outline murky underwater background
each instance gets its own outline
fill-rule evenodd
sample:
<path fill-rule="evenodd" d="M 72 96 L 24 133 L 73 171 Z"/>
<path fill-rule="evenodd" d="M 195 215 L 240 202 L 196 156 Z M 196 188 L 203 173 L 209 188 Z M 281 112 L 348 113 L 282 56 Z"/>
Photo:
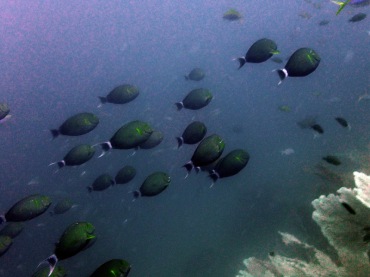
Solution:
<path fill-rule="evenodd" d="M 51 196 L 54 203 L 68 195 L 77 205 L 65 214 L 52 216 L 46 213 L 30 221 L 6 254 L 0 258 L 0 276 L 30 276 L 40 261 L 52 254 L 58 238 L 67 226 L 76 221 L 89 221 L 95 225 L 98 239 L 92 247 L 61 263 L 72 277 L 89 276 L 101 263 L 114 258 L 124 258 L 132 264 L 131 277 L 178 277 L 233 276 L 243 267 L 242 260 L 250 256 L 265 258 L 269 251 L 283 251 L 278 231 L 291 233 L 306 242 L 330 251 L 330 247 L 311 217 L 311 201 L 323 194 L 334 192 L 343 185 L 352 186 L 352 171 L 357 170 L 370 175 L 370 98 L 359 101 L 359 97 L 370 93 L 369 21 L 348 22 L 349 18 L 359 12 L 368 13 L 369 7 L 356 8 L 348 6 L 336 17 L 337 6 L 327 1 L 279 1 L 261 0 L 239 1 L 117 1 L 9 1 L 1 0 L 0 5 L 0 102 L 8 102 L 12 117 L 0 125 L 1 147 L 0 170 L 0 209 L 3 213 L 18 200 L 30 194 L 41 193 Z M 226 140 L 225 153 L 237 148 L 246 149 L 251 157 L 249 164 L 238 175 L 220 180 L 210 189 L 211 182 L 206 173 L 192 174 L 185 180 L 186 171 L 182 167 L 190 158 L 196 146 L 185 145 L 178 150 L 176 139 L 191 120 L 201 120 L 207 125 L 208 134 L 217 133 Z M 115 150 L 100 159 L 96 157 L 80 167 L 62 169 L 56 173 L 48 164 L 61 159 L 76 144 L 107 141 L 121 125 L 135 119 L 143 120 L 164 133 L 164 141 L 155 149 L 138 151 L 132 156 L 132 150 Z M 311 47 L 321 55 L 321 63 L 315 72 L 305 78 L 288 78 L 278 87 L 279 77 L 272 70 L 282 67 L 293 52 L 300 47 Z M 79 137 L 59 137 L 52 141 L 49 129 L 57 128 L 67 117 L 84 111 L 96 113 L 101 122 L 94 131 Z M 244 55 L 251 44 L 264 36 L 277 42 L 283 64 L 276 64 L 270 60 L 260 64 L 246 64 L 240 71 L 234 58 Z M 146 176 L 155 171 L 167 171 L 173 179 L 168 189 L 156 197 L 139 199 L 134 202 L 130 192 L 138 188 Z M 89 193 L 86 189 L 98 175 L 105 172 L 114 176 L 123 165 L 133 165 L 137 170 L 137 177 L 128 185 L 114 186 L 106 191 Z M 133 84 L 140 88 L 140 95 L 133 102 L 123 105 L 106 104 L 99 108 L 99 98 L 123 82 Z M 174 103 L 180 101 L 191 90 L 199 87 L 209 88 L 215 97 L 208 106 L 198 111 L 185 110 L 177 111 Z M 326 132 L 317 139 L 312 129 L 300 129 L 297 122 L 314 115 Z M 207 72 L 204 80 L 197 82 L 186 81 L 183 76 L 196 66 Z M 242 21 L 230 22 L 223 19 L 222 14 L 232 7 L 244 15 Z M 343 163 L 338 167 L 325 163 L 321 157 L 335 153 Z M 342 127 L 333 119 L 338 116 L 343 117 L 352 125 L 350 131 Z M 282 155 L 281 151 L 288 148 L 294 149 L 293 155 Z M 287 104 L 292 110 L 284 113 L 277 108 Z M 320 20 L 330 20 L 327 26 L 319 26 Z"/>

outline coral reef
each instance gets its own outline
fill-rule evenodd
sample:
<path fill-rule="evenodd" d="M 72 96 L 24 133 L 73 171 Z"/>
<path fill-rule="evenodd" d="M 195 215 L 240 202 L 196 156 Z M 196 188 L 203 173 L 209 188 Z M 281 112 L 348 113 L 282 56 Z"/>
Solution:
<path fill-rule="evenodd" d="M 334 262 L 330 256 L 312 246 L 302 242 L 292 235 L 285 233 L 279 232 L 285 244 L 296 249 L 297 253 L 301 253 L 304 258 L 289 258 L 270 252 L 268 260 L 264 261 L 252 257 L 243 261 L 247 270 L 240 270 L 237 277 L 246 277 L 303 276 L 310 276 L 314 277 L 325 276 L 341 277 L 354 276 L 362 277 L 369 276 L 370 268 L 370 176 L 365 175 L 364 173 L 354 172 L 355 188 L 351 189 L 343 187 L 338 190 L 337 195 L 331 194 L 327 196 L 321 196 L 312 202 L 315 209 L 312 216 L 314 220 L 321 228 L 323 234 L 336 251 L 338 256 L 338 261 Z"/>

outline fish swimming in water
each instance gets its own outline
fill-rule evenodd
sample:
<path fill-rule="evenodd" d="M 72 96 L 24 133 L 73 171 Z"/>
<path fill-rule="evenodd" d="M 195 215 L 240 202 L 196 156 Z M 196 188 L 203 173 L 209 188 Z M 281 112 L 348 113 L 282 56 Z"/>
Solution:
<path fill-rule="evenodd" d="M 291 155 L 295 153 L 294 149 L 290 148 L 285 149 L 280 151 L 281 155 L 287 155 L 285 156 Z"/>
<path fill-rule="evenodd" d="M 309 48 L 300 48 L 293 53 L 290 57 L 287 63 L 284 68 L 275 70 L 278 74 L 280 79 L 279 86 L 285 78 L 290 77 L 303 77 L 308 75 L 315 71 L 320 63 L 321 58 L 313 49 Z"/>
<path fill-rule="evenodd" d="M 323 128 L 318 124 L 315 124 L 311 126 L 311 128 L 320 134 L 323 134 L 324 132 Z"/>
<path fill-rule="evenodd" d="M 341 117 L 336 117 L 335 119 L 342 127 L 347 128 L 350 130 L 351 128 L 350 124 L 345 119 Z"/>
<path fill-rule="evenodd" d="M 363 20 L 368 16 L 364 13 L 359 13 L 355 15 L 348 20 L 350 22 L 355 23 L 353 22 L 358 22 Z"/>
<path fill-rule="evenodd" d="M 359 103 L 361 100 L 365 100 L 369 101 L 370 99 L 370 94 L 366 93 L 366 94 L 359 96 L 358 101 Z"/>
<path fill-rule="evenodd" d="M 332 155 L 328 155 L 328 156 L 321 158 L 324 160 L 329 163 L 334 165 L 337 166 L 341 164 L 341 162 L 336 156 Z"/>

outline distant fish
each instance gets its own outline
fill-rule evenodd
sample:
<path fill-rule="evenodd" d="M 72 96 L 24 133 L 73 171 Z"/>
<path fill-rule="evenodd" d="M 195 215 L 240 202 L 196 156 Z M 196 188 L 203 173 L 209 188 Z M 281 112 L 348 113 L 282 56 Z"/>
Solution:
<path fill-rule="evenodd" d="M 319 22 L 319 26 L 324 26 L 328 25 L 330 21 L 328 20 L 322 20 Z"/>
<path fill-rule="evenodd" d="M 324 132 L 323 128 L 318 124 L 315 124 L 311 126 L 311 128 L 320 134 L 323 134 Z"/>
<path fill-rule="evenodd" d="M 350 1 L 349 5 L 353 7 L 362 7 L 370 5 L 370 0 L 350 0 Z"/>
<path fill-rule="evenodd" d="M 202 80 L 205 76 L 205 74 L 202 69 L 198 68 L 194 68 L 189 74 L 185 75 L 185 79 L 188 80 L 198 81 Z"/>
<path fill-rule="evenodd" d="M 359 13 L 355 15 L 348 20 L 350 22 L 357 22 L 361 21 L 365 19 L 367 15 L 364 13 Z"/>
<path fill-rule="evenodd" d="M 313 16 L 309 13 L 307 12 L 302 12 L 298 14 L 301 18 L 308 19 L 309 19 Z"/>
<path fill-rule="evenodd" d="M 316 120 L 317 116 L 309 116 L 304 119 L 298 122 L 297 123 L 300 128 L 304 129 L 311 128 L 311 126 L 312 126 L 316 124 Z"/>
<path fill-rule="evenodd" d="M 290 112 L 291 110 L 290 106 L 286 105 L 282 105 L 278 107 L 279 110 L 283 112 Z"/>
<path fill-rule="evenodd" d="M 227 20 L 232 21 L 240 20 L 242 17 L 242 16 L 237 10 L 233 9 L 229 9 L 228 11 L 223 14 L 223 19 Z"/>
<path fill-rule="evenodd" d="M 370 99 L 370 94 L 366 93 L 366 94 L 359 96 L 358 101 L 359 103 L 361 100 L 365 100 L 369 101 Z"/>
<path fill-rule="evenodd" d="M 341 162 L 338 157 L 337 157 L 333 155 L 329 155 L 322 158 L 322 159 L 329 163 L 334 165 L 337 166 L 341 164 Z"/>
<path fill-rule="evenodd" d="M 281 155 L 286 155 L 287 156 L 295 153 L 294 149 L 290 148 L 286 148 L 288 149 L 285 149 L 281 151 Z"/>
<path fill-rule="evenodd" d="M 350 131 L 351 127 L 349 124 L 344 118 L 340 117 L 336 117 L 335 119 L 342 127 L 347 128 L 348 128 Z"/>

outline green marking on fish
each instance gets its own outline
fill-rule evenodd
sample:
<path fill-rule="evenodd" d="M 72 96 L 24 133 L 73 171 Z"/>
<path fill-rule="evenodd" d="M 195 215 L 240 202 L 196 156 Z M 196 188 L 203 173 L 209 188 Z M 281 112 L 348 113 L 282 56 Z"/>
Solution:
<path fill-rule="evenodd" d="M 140 128 L 136 128 L 137 133 L 140 135 L 142 135 L 142 132 Z"/>
<path fill-rule="evenodd" d="M 222 139 L 219 143 L 219 150 L 223 149 L 225 145 L 224 141 Z"/>
<path fill-rule="evenodd" d="M 235 159 L 240 162 L 242 161 L 242 158 L 240 156 L 236 156 Z"/>
<path fill-rule="evenodd" d="M 309 61 L 310 61 L 313 65 L 315 61 L 314 60 L 313 56 L 311 54 L 307 54 L 307 57 Z"/>
<path fill-rule="evenodd" d="M 37 208 L 42 206 L 42 202 L 41 204 L 42 201 L 35 199 L 32 201 L 35 206 L 36 208 L 37 206 Z"/>
<path fill-rule="evenodd" d="M 131 94 L 135 92 L 135 89 L 131 87 L 130 86 L 127 90 L 128 93 Z"/>
<path fill-rule="evenodd" d="M 83 120 L 83 125 L 90 125 L 91 124 L 89 120 L 86 118 Z"/>
<path fill-rule="evenodd" d="M 285 112 L 290 112 L 291 110 L 291 108 L 287 105 L 282 105 L 278 107 L 279 110 Z"/>
<path fill-rule="evenodd" d="M 272 50 L 270 53 L 274 55 L 282 53 L 278 50 Z"/>

